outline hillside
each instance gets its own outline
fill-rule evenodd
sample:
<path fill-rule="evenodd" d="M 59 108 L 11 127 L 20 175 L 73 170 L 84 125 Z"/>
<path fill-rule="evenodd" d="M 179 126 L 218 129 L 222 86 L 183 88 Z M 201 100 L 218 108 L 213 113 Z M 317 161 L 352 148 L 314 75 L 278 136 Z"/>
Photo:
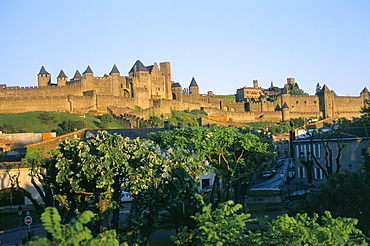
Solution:
<path fill-rule="evenodd" d="M 39 111 L 34 111 L 32 112 L 9 114 L 0 114 L 0 131 L 7 133 L 34 132 L 45 132 L 56 131 L 58 135 L 60 135 L 71 130 L 85 128 L 125 128 L 121 124 L 113 120 L 113 119 L 110 115 L 96 116 L 88 114 L 83 115 L 66 113 L 47 112 Z"/>

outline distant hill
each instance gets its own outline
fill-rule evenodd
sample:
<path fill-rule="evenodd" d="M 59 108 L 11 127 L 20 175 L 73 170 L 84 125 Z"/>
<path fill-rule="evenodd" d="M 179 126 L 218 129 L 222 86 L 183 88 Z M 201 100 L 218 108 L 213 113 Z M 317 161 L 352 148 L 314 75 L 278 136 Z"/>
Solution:
<path fill-rule="evenodd" d="M 126 128 L 117 122 L 110 115 L 96 116 L 88 114 L 82 115 L 78 114 L 35 111 L 32 112 L 9 114 L 0 114 L 0 131 L 7 133 L 36 132 L 46 132 L 55 131 L 59 135 L 60 135 L 75 129 L 88 128 Z"/>

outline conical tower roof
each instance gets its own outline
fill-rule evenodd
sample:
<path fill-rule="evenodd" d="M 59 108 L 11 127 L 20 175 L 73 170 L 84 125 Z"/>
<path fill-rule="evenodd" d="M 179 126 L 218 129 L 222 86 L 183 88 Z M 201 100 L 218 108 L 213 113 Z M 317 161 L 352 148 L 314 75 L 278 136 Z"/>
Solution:
<path fill-rule="evenodd" d="M 67 78 L 67 77 L 62 69 L 61 70 L 57 78 Z"/>
<path fill-rule="evenodd" d="M 278 103 L 275 108 L 275 111 L 281 111 L 281 108 Z"/>
<path fill-rule="evenodd" d="M 198 86 L 198 85 L 194 77 L 193 76 L 189 87 L 193 87 Z"/>
<path fill-rule="evenodd" d="M 118 69 L 115 64 L 114 65 L 110 73 L 110 74 L 117 73 L 119 74 L 120 73 Z"/>
<path fill-rule="evenodd" d="M 361 92 L 360 94 L 370 93 L 368 89 L 366 88 L 368 87 L 364 87 L 364 88 Z"/>
<path fill-rule="evenodd" d="M 93 74 L 93 73 L 89 65 L 88 64 L 87 70 L 86 68 L 85 72 L 82 73 L 84 74 L 89 73 Z"/>
<path fill-rule="evenodd" d="M 327 84 L 324 84 L 321 91 L 330 91 L 330 89 L 325 85 Z"/>
<path fill-rule="evenodd" d="M 45 66 L 42 66 L 39 73 L 38 74 L 38 75 L 45 74 L 49 75 L 51 73 L 48 73 L 44 67 Z"/>
<path fill-rule="evenodd" d="M 81 79 L 82 77 L 82 76 L 78 70 L 77 69 L 73 78 L 74 79 Z"/>
<path fill-rule="evenodd" d="M 289 107 L 285 101 L 283 105 L 281 108 L 282 109 L 289 108 Z"/>
<path fill-rule="evenodd" d="M 176 82 L 172 84 L 171 88 L 176 88 L 181 87 L 180 83 Z"/>
<path fill-rule="evenodd" d="M 137 60 L 129 72 L 130 73 L 136 72 L 139 71 L 144 71 L 148 72 L 148 70 L 143 64 L 140 60 Z"/>

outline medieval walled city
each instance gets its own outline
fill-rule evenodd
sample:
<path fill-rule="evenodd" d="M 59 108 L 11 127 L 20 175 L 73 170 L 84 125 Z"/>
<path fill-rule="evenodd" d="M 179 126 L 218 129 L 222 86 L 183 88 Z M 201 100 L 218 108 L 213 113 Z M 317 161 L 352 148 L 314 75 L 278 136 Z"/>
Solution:
<path fill-rule="evenodd" d="M 359 92 L 359 96 L 339 96 L 325 85 L 314 95 L 294 95 L 289 93 L 290 91 L 300 89 L 294 78 L 287 78 L 287 82 L 282 88 L 276 87 L 271 83 L 270 88 L 261 88 L 258 84 L 258 80 L 254 80 L 252 87 L 244 87 L 237 89 L 235 95 L 214 95 L 211 90 L 206 94 L 199 94 L 199 86 L 195 78 L 191 80 L 188 87 L 184 87 L 178 82 L 172 81 L 170 61 L 146 66 L 138 59 L 129 71 L 127 76 L 121 74 L 115 64 L 110 72 L 100 77 L 95 77 L 93 71 L 89 65 L 82 74 L 77 70 L 70 80 L 61 69 L 56 82 L 52 82 L 51 74 L 42 66 L 37 76 L 38 80 L 38 86 L 30 87 L 7 86 L 2 83 L 0 93 L 0 113 L 18 113 L 32 111 L 42 111 L 65 112 L 82 114 L 93 111 L 99 113 L 110 113 L 117 116 L 124 115 L 135 115 L 146 120 L 150 112 L 154 111 L 156 115 L 166 117 L 174 110 L 188 110 L 199 109 L 205 111 L 211 119 L 230 122 L 277 121 L 284 121 L 294 118 L 316 119 L 339 118 L 344 117 L 350 119 L 360 116 L 360 110 L 364 105 L 364 101 L 369 98 L 369 90 L 365 87 Z M 141 110 L 133 110 L 138 106 Z"/>

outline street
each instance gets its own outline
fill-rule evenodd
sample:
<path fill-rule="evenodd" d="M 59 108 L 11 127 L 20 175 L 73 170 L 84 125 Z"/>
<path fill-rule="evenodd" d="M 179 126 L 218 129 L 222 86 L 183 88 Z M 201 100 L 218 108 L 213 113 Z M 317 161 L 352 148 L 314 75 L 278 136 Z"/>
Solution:
<path fill-rule="evenodd" d="M 285 158 L 283 163 L 281 167 L 277 168 L 276 169 L 276 174 L 272 177 L 268 179 L 258 178 L 252 186 L 251 190 L 260 189 L 280 189 L 285 182 L 287 178 L 288 170 L 289 165 L 293 165 L 290 158 Z"/>

